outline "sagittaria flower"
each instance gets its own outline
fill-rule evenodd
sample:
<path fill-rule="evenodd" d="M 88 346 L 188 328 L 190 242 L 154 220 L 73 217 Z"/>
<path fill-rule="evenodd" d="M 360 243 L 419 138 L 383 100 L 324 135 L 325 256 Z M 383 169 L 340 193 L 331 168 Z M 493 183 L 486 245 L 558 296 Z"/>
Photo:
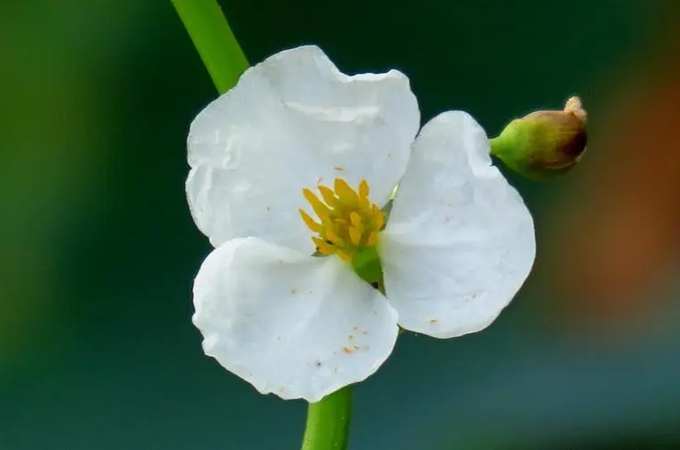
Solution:
<path fill-rule="evenodd" d="M 374 373 L 392 351 L 400 328 L 440 338 L 449 338 L 481 330 L 491 324 L 520 288 L 531 269 L 536 252 L 532 218 L 519 195 L 491 163 L 487 135 L 474 119 L 464 112 L 448 111 L 434 118 L 419 131 L 420 112 L 406 76 L 398 71 L 350 76 L 341 73 L 317 46 L 303 46 L 276 54 L 246 71 L 234 88 L 208 105 L 192 122 L 188 139 L 188 160 L 191 168 L 186 184 L 189 205 L 196 224 L 215 247 L 203 263 L 194 281 L 194 323 L 204 336 L 203 351 L 263 393 L 273 393 L 285 399 L 301 398 L 311 402 Z M 389 217 L 384 209 L 398 184 Z"/>

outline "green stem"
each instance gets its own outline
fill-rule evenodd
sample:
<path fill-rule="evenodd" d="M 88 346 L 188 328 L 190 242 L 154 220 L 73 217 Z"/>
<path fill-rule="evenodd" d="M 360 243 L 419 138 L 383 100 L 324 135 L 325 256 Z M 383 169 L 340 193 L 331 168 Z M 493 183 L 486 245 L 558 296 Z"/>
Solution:
<path fill-rule="evenodd" d="M 352 398 L 352 386 L 347 386 L 327 396 L 319 402 L 309 404 L 306 428 L 304 436 L 302 450 L 345 450 L 347 446 L 351 420 Z"/>
<path fill-rule="evenodd" d="M 216 0 L 171 0 L 205 65 L 219 93 L 224 93 L 234 86 L 243 72 L 248 68 L 249 64 Z"/>

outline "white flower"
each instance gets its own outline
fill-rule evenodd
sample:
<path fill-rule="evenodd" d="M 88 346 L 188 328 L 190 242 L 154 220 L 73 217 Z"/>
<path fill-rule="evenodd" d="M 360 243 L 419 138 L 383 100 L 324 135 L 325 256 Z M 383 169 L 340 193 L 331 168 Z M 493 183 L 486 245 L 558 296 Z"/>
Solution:
<path fill-rule="evenodd" d="M 376 371 L 391 353 L 400 327 L 442 339 L 479 331 L 488 326 L 515 295 L 530 271 L 536 253 L 532 218 L 519 195 L 491 163 L 485 131 L 465 112 L 450 111 L 433 118 L 418 134 L 420 113 L 406 76 L 395 70 L 382 74 L 343 75 L 317 46 L 306 46 L 278 53 L 246 71 L 236 87 L 208 105 L 192 123 L 188 139 L 188 158 L 191 169 L 185 186 L 194 221 L 215 248 L 202 265 L 194 283 L 194 323 L 202 331 L 204 352 L 264 393 L 273 393 L 285 399 L 300 398 L 313 402 L 346 385 L 363 380 Z M 380 258 L 386 296 L 357 275 L 350 262 L 367 253 Z M 388 219 L 380 212 L 397 183 L 399 188 Z"/>

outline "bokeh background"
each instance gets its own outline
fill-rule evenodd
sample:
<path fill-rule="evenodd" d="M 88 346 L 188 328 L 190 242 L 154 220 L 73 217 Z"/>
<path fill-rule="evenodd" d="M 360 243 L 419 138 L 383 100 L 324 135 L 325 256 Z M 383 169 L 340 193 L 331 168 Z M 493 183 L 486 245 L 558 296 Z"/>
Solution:
<path fill-rule="evenodd" d="M 488 330 L 448 342 L 404 334 L 388 364 L 357 389 L 351 449 L 680 449 L 680 168 L 680 31 L 680 4 L 671 0 L 572 0 L 568 2 L 533 0 L 276 1 L 222 0 L 222 5 L 247 56 L 254 63 L 281 49 L 304 43 L 320 44 L 343 71 L 351 73 L 399 68 L 410 76 L 425 120 L 446 109 L 467 109 L 494 136 L 508 120 L 540 108 L 559 108 L 568 96 L 580 93 L 589 112 L 590 146 L 584 161 L 569 176 L 553 182 L 530 183 L 509 175 L 534 214 L 539 248 L 534 272 L 519 296 Z M 190 323 L 192 279 L 210 247 L 190 218 L 182 187 L 187 173 L 185 139 L 191 118 L 217 94 L 169 0 L 23 1 L 3 0 L 0 9 L 0 450 L 46 449 L 298 449 L 306 405 L 261 395 L 202 354 L 199 334 Z"/>

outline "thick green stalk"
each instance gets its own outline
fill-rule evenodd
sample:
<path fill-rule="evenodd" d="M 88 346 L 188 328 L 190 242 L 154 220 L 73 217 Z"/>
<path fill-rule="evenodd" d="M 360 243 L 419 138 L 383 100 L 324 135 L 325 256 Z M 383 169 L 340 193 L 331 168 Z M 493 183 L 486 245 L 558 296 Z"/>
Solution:
<path fill-rule="evenodd" d="M 249 64 L 216 0 L 171 0 L 205 65 L 219 93 L 224 93 L 234 86 L 243 72 L 248 68 Z"/>
<path fill-rule="evenodd" d="M 352 386 L 348 386 L 323 398 L 320 402 L 309 404 L 306 428 L 304 436 L 302 450 L 345 450 L 347 446 L 351 420 L 352 398 Z"/>

